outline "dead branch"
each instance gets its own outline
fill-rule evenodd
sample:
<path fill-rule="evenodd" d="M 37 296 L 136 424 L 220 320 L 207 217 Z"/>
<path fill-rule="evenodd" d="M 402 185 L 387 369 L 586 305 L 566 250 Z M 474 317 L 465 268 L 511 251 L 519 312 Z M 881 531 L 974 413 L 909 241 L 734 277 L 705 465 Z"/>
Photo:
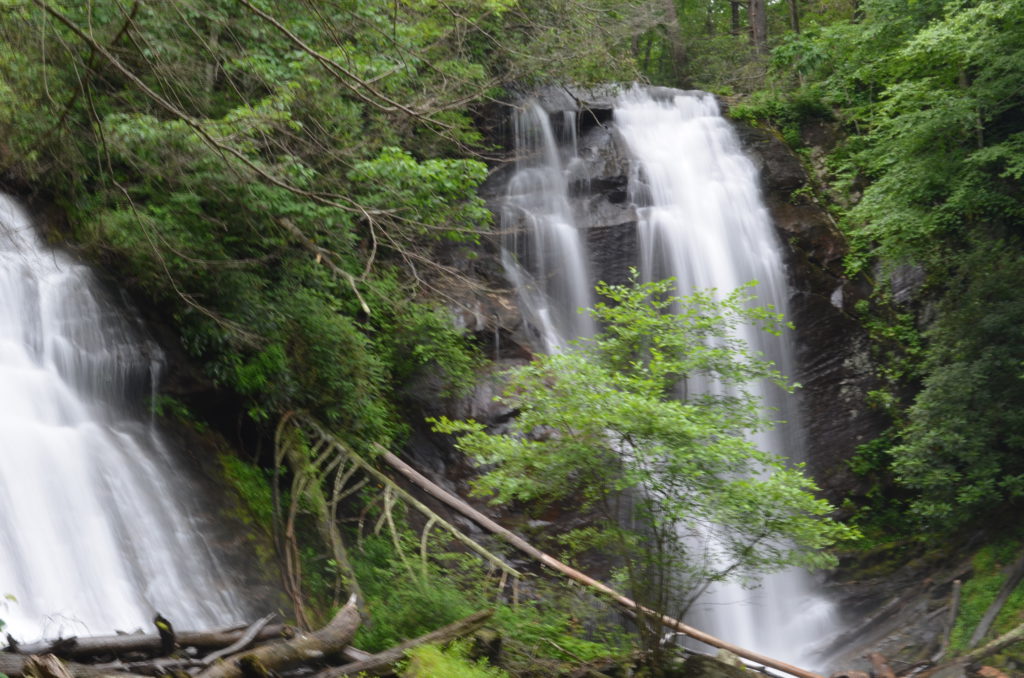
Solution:
<path fill-rule="evenodd" d="M 1024 577 L 1024 552 L 1022 552 L 1015 563 L 1008 570 L 1005 579 L 995 599 L 987 609 L 974 631 L 968 644 L 969 649 L 976 647 L 987 634 L 999 613 L 1005 605 L 1011 595 Z"/>
<path fill-rule="evenodd" d="M 206 665 L 210 664 L 217 660 L 245 649 L 254 642 L 262 629 L 272 620 L 275 615 L 271 614 L 262 618 L 250 626 L 238 640 L 229 646 L 210 654 L 203 658 L 202 663 Z"/>
<path fill-rule="evenodd" d="M 420 474 L 413 468 L 381 446 L 383 460 L 412 482 L 432 496 L 450 506 L 544 565 L 608 597 L 626 609 L 645 615 L 671 629 L 712 646 L 727 650 L 739 656 L 800 678 L 822 678 L 820 675 L 729 643 L 685 624 L 678 620 L 645 607 L 598 581 L 546 554 L 470 506 L 460 498 L 455 497 Z"/>

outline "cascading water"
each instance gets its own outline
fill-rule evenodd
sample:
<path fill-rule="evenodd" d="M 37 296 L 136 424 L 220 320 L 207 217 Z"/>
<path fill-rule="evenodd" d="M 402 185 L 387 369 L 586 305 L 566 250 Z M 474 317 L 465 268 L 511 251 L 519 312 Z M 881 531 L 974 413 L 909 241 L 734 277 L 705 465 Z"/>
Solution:
<path fill-rule="evenodd" d="M 8 197 L 0 196 L 0 594 L 15 597 L 0 609 L 8 631 L 21 640 L 61 633 L 101 633 L 147 627 L 158 610 L 180 628 L 200 628 L 242 621 L 242 605 L 226 583 L 188 513 L 189 491 L 140 403 L 150 400 L 162 358 L 157 347 L 139 340 L 134 330 L 103 297 L 88 268 L 44 247 L 22 211 Z"/>
<path fill-rule="evenodd" d="M 554 352 L 561 350 L 570 339 L 593 335 L 594 327 L 590 317 L 577 311 L 592 304 L 592 284 L 584 244 L 569 199 L 569 187 L 579 166 L 576 150 L 575 112 L 564 112 L 562 129 L 563 141 L 559 144 L 549 116 L 535 101 L 514 114 L 515 145 L 518 156 L 516 171 L 509 183 L 501 215 L 501 226 L 506 235 L 503 260 L 507 274 L 517 289 L 524 314 L 530 324 L 539 334 L 545 351 Z"/>
<path fill-rule="evenodd" d="M 719 113 L 715 97 L 702 93 L 679 93 L 666 100 L 656 100 L 639 87 L 621 95 L 614 111 L 615 123 L 635 161 L 630 191 L 639 207 L 638 231 L 641 275 L 649 280 L 675 276 L 680 294 L 711 287 L 726 293 L 754 279 L 759 303 L 769 303 L 785 315 L 789 293 L 778 239 L 760 195 L 757 170 L 742 152 L 736 134 Z M 813 664 L 821 660 L 812 656 L 816 643 L 826 638 L 838 623 L 832 603 L 818 592 L 808 572 L 792 569 L 767 577 L 758 589 L 748 591 L 738 585 L 718 584 L 697 602 L 692 619 L 696 626 L 744 647 L 799 664 Z M 804 455 L 797 403 L 778 388 L 770 387 L 753 391 L 770 410 L 770 416 L 789 423 L 754 436 L 758 447 L 800 461 Z M 786 376 L 796 373 L 791 340 L 744 327 L 741 338 L 773 362 Z"/>
<path fill-rule="evenodd" d="M 615 134 L 624 142 L 631 157 L 629 191 L 636 213 L 639 261 L 633 262 L 648 281 L 674 276 L 682 296 L 700 288 L 716 288 L 724 294 L 754 279 L 760 303 L 769 303 L 785 314 L 789 294 L 779 243 L 760 194 L 756 168 L 743 154 L 734 131 L 720 115 L 712 95 L 674 91 L 655 100 L 642 88 L 633 88 L 618 97 L 613 115 Z M 569 189 L 573 181 L 584 184 L 586 177 L 579 177 L 575 131 L 565 131 L 561 150 L 556 146 L 549 115 L 535 104 L 516 115 L 517 153 L 521 156 L 502 211 L 502 225 L 512 233 L 521 228 L 535 248 L 525 252 L 521 242 L 509 240 L 506 249 L 520 253 L 515 266 L 506 266 L 512 283 L 517 285 L 527 321 L 538 327 L 546 350 L 558 350 L 570 337 L 590 335 L 595 328 L 578 324 L 576 308 L 590 304 L 594 281 L 588 273 L 588 255 L 579 229 L 587 226 L 585 213 L 573 221 Z M 837 630 L 839 622 L 831 602 L 817 591 L 814 580 L 804 571 L 791 570 L 767 577 L 760 588 L 751 590 L 735 585 L 716 585 L 697 601 L 687 621 L 727 641 L 797 664 L 821 665 L 816 645 Z M 773 385 L 758 393 L 773 418 L 790 423 L 757 435 L 755 442 L 762 449 L 800 460 L 804 450 L 795 400 Z M 752 348 L 774 362 L 783 374 L 794 375 L 796 367 L 789 341 L 750 329 L 741 336 Z"/>

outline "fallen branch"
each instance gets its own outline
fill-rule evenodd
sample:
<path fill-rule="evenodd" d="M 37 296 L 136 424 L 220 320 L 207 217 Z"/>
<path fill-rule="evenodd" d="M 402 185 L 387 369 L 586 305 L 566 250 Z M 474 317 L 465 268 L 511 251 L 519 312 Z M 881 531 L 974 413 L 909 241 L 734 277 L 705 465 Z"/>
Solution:
<path fill-rule="evenodd" d="M 356 595 L 351 595 L 348 601 L 326 626 L 315 632 L 298 634 L 292 639 L 264 645 L 221 659 L 197 674 L 197 678 L 241 678 L 251 670 L 280 672 L 311 661 L 337 654 L 349 644 L 357 631 L 360 621 Z"/>
<path fill-rule="evenodd" d="M 959 609 L 961 597 L 962 582 L 959 578 L 953 581 L 952 588 L 951 599 L 944 625 L 944 632 L 938 649 L 932 657 L 932 662 L 938 662 L 944 657 L 948 649 L 952 632 Z"/>
<path fill-rule="evenodd" d="M 607 596 L 628 610 L 635 611 L 659 622 L 666 627 L 705 643 L 726 650 L 749 660 L 801 678 L 822 678 L 820 675 L 747 649 L 732 644 L 717 638 L 666 615 L 662 615 L 640 604 L 598 581 L 542 552 L 525 540 L 473 508 L 469 504 L 438 486 L 383 447 L 378 446 L 383 460 L 409 480 L 426 492 L 502 538 L 511 545 L 548 567 Z"/>
<path fill-rule="evenodd" d="M 1024 577 L 1024 551 L 1007 572 L 1006 578 L 996 598 L 987 609 L 974 631 L 968 644 L 969 649 L 976 647 L 987 634 L 999 613 L 1005 605 L 1011 595 Z"/>
<path fill-rule="evenodd" d="M 493 610 L 484 610 L 429 633 L 401 643 L 389 649 L 370 656 L 360 661 L 326 669 L 316 674 L 313 678 L 340 678 L 344 676 L 357 675 L 379 676 L 389 674 L 395 663 L 403 659 L 408 650 L 426 644 L 447 642 L 475 631 L 493 614 Z"/>
<path fill-rule="evenodd" d="M 270 621 L 275 615 L 271 614 L 262 618 L 250 626 L 240 638 L 234 643 L 227 647 L 212 653 L 203 658 L 202 663 L 205 665 L 211 664 L 215 661 L 222 658 L 245 649 L 255 641 L 260 632 Z"/>
<path fill-rule="evenodd" d="M 920 674 L 920 678 L 926 678 L 946 669 L 956 666 L 969 667 L 1015 643 L 1024 641 L 1024 624 L 1020 624 L 1010 631 L 980 648 L 946 662 Z"/>

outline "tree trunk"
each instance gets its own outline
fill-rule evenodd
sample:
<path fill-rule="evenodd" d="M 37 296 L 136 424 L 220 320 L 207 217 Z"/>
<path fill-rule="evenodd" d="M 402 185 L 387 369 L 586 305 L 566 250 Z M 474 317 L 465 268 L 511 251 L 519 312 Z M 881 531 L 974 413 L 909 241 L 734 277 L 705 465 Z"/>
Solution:
<path fill-rule="evenodd" d="M 328 668 L 316 674 L 313 678 L 340 678 L 344 676 L 358 675 L 376 676 L 389 674 L 395 663 L 403 659 L 408 649 L 431 643 L 444 643 L 472 632 L 481 626 L 493 614 L 493 610 L 484 610 L 442 628 L 407 641 L 379 653 L 370 656 L 362 660 L 338 667 Z"/>
<path fill-rule="evenodd" d="M 213 664 L 198 674 L 196 678 L 240 678 L 270 671 L 277 673 L 313 660 L 340 653 L 351 641 L 360 624 L 356 595 L 351 595 L 347 603 L 335 616 L 329 624 L 316 632 L 299 634 L 292 639 L 269 644 L 230 656 Z"/>
<path fill-rule="evenodd" d="M 790 25 L 793 32 L 799 34 L 800 32 L 799 10 L 798 5 L 798 0 L 788 0 L 788 4 L 790 19 Z"/>
<path fill-rule="evenodd" d="M 740 11 L 741 2 L 738 0 L 731 0 L 730 5 L 731 12 L 730 31 L 731 35 L 739 35 L 741 26 Z"/>
<path fill-rule="evenodd" d="M 766 0 L 749 0 L 748 12 L 751 29 L 751 42 L 755 50 L 759 54 L 763 54 L 767 53 L 767 25 Z"/>

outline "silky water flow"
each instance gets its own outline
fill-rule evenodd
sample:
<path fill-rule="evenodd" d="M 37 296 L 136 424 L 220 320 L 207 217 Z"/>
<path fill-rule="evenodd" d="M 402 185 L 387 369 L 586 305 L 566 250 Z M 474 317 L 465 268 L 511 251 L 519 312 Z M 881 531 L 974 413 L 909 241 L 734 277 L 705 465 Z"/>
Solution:
<path fill-rule="evenodd" d="M 181 629 L 197 629 L 244 621 L 241 604 L 189 515 L 190 488 L 152 423 L 150 405 L 162 361 L 159 349 L 141 337 L 116 307 L 109 303 L 88 268 L 43 245 L 24 212 L 10 199 L 0 195 L 0 597 L 0 618 L 6 622 L 6 630 L 19 640 L 147 628 L 158 611 Z"/>
<path fill-rule="evenodd" d="M 760 194 L 757 170 L 743 152 L 735 132 L 719 112 L 714 96 L 700 92 L 661 91 L 656 99 L 645 88 L 633 87 L 617 97 L 612 121 L 630 156 L 629 195 L 637 211 L 638 261 L 632 262 L 646 281 L 675 276 L 680 296 L 703 288 L 716 288 L 723 294 L 755 279 L 757 300 L 785 313 L 789 292 L 778 238 Z M 569 186 L 587 183 L 577 155 L 574 120 L 565 120 L 560 136 L 552 130 L 551 116 L 534 103 L 518 113 L 515 120 L 518 161 L 501 217 L 506 234 L 506 269 L 519 294 L 525 318 L 542 338 L 545 351 L 560 350 L 570 338 L 593 334 L 593 324 L 582 324 L 575 309 L 593 303 L 583 214 L 572 214 Z M 826 661 L 816 653 L 839 628 L 838 612 L 812 575 L 796 568 L 768 576 L 753 590 L 736 584 L 716 584 L 692 605 L 686 621 L 722 639 L 800 666 L 819 667 Z M 771 418 L 789 423 L 755 435 L 759 448 L 799 461 L 804 455 L 797 400 L 772 384 L 755 391 L 763 400 Z M 741 337 L 791 378 L 796 369 L 792 340 L 747 328 Z M 689 388 L 716 389 L 716 384 L 688 384 Z"/>

